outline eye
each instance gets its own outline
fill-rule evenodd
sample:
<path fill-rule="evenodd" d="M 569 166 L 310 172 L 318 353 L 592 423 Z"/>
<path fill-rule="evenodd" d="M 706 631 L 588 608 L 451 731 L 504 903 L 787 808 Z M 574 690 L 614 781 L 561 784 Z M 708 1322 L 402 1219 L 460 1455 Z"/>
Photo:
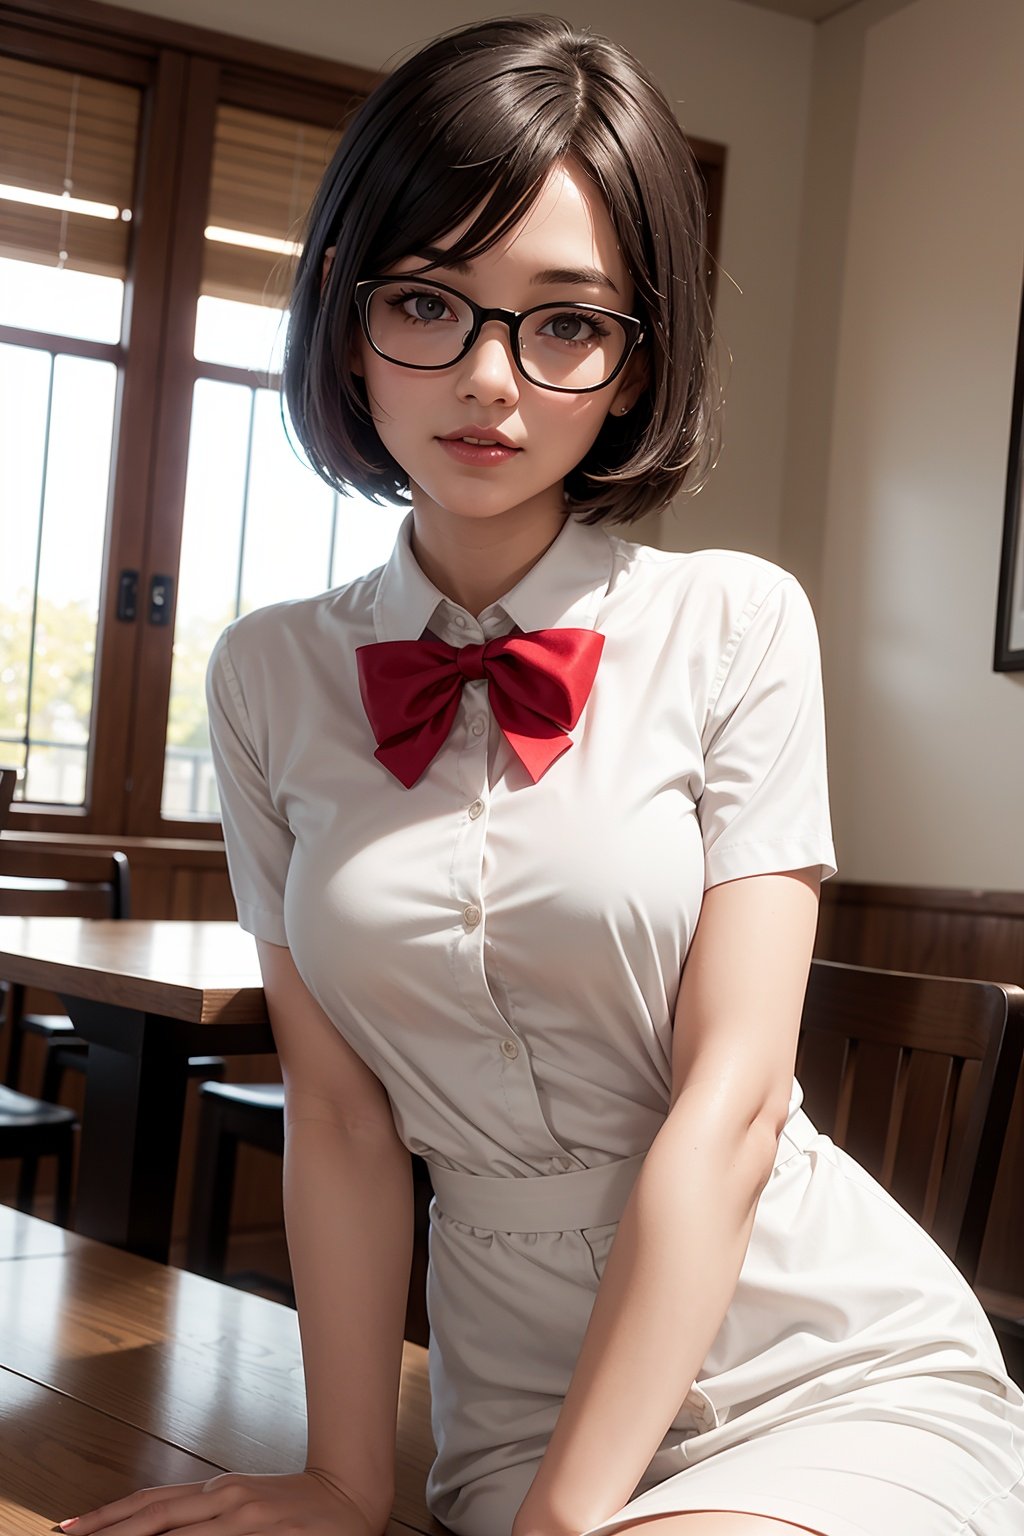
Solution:
<path fill-rule="evenodd" d="M 394 310 L 400 310 L 407 318 L 415 323 L 427 324 L 444 320 L 447 315 L 456 318 L 445 299 L 439 293 L 416 289 L 404 289 L 394 293 L 388 293 L 386 300 L 388 307 Z"/>
<path fill-rule="evenodd" d="M 601 317 L 595 314 L 576 310 L 564 310 L 550 316 L 542 324 L 537 334 L 549 336 L 554 339 L 569 345 L 584 345 L 609 334 L 608 329 L 602 322 Z"/>

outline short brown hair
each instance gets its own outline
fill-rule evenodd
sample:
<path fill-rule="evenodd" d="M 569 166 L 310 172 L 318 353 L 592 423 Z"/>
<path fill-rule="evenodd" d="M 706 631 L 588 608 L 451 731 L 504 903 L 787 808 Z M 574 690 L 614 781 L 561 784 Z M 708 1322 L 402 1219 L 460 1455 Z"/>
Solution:
<path fill-rule="evenodd" d="M 359 323 L 352 295 L 355 282 L 439 241 L 481 205 L 481 213 L 445 257 L 465 261 L 485 251 L 517 224 L 535 201 L 552 167 L 571 156 L 601 188 L 636 290 L 636 312 L 646 325 L 647 384 L 636 406 L 625 416 L 609 415 L 588 454 L 566 477 L 567 506 L 585 521 L 627 523 L 704 484 L 714 458 L 718 401 L 710 351 L 711 321 L 706 279 L 705 208 L 701 176 L 673 111 L 649 75 L 623 46 L 551 16 L 529 15 L 488 20 L 444 33 L 410 58 L 370 93 L 347 127 L 309 213 L 293 286 L 282 385 L 295 433 L 314 468 L 331 485 L 390 503 L 408 502 L 408 476 L 382 445 L 368 407 L 365 384 L 348 366 L 354 329 Z M 320 280 L 325 251 L 337 248 L 326 286 Z"/>

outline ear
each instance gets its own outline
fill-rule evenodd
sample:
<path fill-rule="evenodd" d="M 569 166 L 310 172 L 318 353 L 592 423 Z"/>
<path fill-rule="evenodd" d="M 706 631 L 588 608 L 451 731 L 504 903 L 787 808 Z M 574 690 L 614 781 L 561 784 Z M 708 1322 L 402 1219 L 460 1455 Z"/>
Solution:
<path fill-rule="evenodd" d="M 361 377 L 365 375 L 365 368 L 363 362 L 363 337 L 357 323 L 353 328 L 349 342 L 349 355 L 348 364 L 351 373 Z"/>
<path fill-rule="evenodd" d="M 648 384 L 648 367 L 646 354 L 639 349 L 630 360 L 619 381 L 608 413 L 615 417 L 627 414 L 633 407 Z"/>

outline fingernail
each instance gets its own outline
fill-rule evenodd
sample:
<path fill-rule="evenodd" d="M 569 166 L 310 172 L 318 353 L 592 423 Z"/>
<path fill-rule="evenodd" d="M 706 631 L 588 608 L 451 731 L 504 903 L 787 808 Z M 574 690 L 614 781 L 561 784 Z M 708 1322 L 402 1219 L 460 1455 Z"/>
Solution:
<path fill-rule="evenodd" d="M 61 1530 L 66 1530 L 78 1522 L 79 1517 L 73 1517 L 58 1523 Z"/>

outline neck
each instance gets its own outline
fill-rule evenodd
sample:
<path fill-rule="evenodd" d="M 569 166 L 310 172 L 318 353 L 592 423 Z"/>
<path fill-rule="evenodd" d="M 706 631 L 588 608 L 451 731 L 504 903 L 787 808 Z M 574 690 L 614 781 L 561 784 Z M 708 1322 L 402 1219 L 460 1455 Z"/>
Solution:
<path fill-rule="evenodd" d="M 471 518 L 451 514 L 433 504 L 426 510 L 414 502 L 411 549 L 423 572 L 444 595 L 478 618 L 485 608 L 512 589 L 539 560 L 564 526 L 566 513 L 560 508 L 547 507 L 517 508 L 491 517 Z"/>

